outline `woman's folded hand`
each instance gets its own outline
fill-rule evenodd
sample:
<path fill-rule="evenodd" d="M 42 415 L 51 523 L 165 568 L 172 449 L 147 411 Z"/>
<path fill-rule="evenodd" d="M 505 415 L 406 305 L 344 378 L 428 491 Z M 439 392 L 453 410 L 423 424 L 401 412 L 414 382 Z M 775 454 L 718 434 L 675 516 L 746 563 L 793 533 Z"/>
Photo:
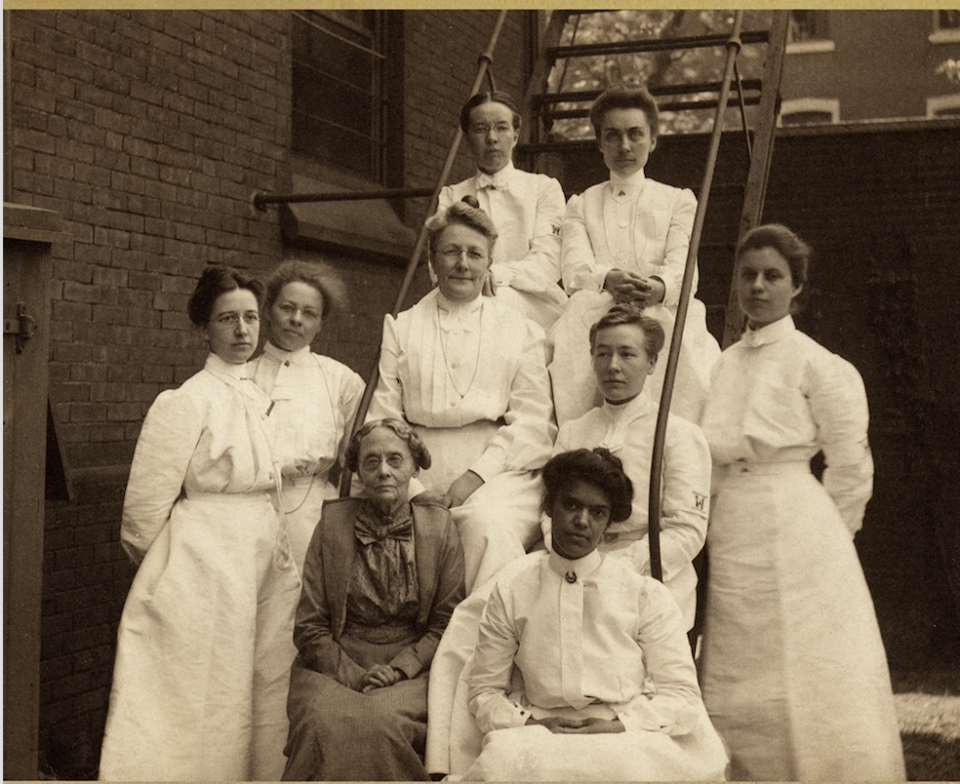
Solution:
<path fill-rule="evenodd" d="M 363 675 L 360 682 L 360 690 L 365 693 L 378 688 L 388 687 L 398 682 L 406 677 L 402 671 L 389 665 L 377 664 L 369 668 Z"/>
<path fill-rule="evenodd" d="M 532 717 L 526 721 L 527 726 L 537 724 L 545 727 L 555 734 L 585 734 L 614 733 L 625 732 L 625 727 L 619 719 L 612 720 L 596 718 L 574 719 L 559 717 L 546 717 L 542 719 L 536 719 Z"/>

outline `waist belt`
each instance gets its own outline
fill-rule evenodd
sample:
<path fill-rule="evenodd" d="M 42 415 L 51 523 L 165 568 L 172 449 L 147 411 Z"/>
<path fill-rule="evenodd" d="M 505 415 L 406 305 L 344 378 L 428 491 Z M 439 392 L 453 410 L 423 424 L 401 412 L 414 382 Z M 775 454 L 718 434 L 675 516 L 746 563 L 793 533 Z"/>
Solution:
<path fill-rule="evenodd" d="M 248 503 L 253 499 L 260 500 L 269 500 L 269 496 L 267 490 L 234 493 L 222 492 L 192 492 L 188 490 L 185 495 L 186 499 L 193 502 L 215 503 L 225 505 L 240 505 Z"/>
<path fill-rule="evenodd" d="M 754 462 L 739 461 L 720 467 L 715 467 L 715 471 L 719 475 L 730 477 L 744 475 L 806 474 L 810 473 L 810 466 L 809 461 L 765 462 Z"/>

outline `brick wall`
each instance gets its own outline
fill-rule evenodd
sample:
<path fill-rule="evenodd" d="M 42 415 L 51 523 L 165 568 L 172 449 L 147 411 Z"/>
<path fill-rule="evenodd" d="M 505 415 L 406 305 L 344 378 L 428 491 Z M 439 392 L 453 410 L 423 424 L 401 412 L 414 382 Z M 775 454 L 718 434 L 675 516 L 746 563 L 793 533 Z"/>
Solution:
<path fill-rule="evenodd" d="M 204 264 L 229 260 L 254 269 L 271 266 L 280 254 L 277 225 L 249 207 L 253 190 L 275 188 L 289 140 L 289 85 L 284 79 L 286 15 L 262 12 L 239 15 L 192 12 L 21 12 L 11 15 L 14 146 L 13 200 L 59 212 L 75 241 L 54 247 L 53 326 L 51 357 L 51 401 L 68 462 L 84 468 L 128 463 L 140 420 L 157 393 L 194 373 L 202 352 L 185 315 L 185 303 Z"/>
<path fill-rule="evenodd" d="M 49 500 L 46 512 L 41 677 L 41 770 L 62 779 L 95 777 L 111 678 L 117 622 L 134 571 L 118 546 L 118 529 L 124 483 L 143 416 L 160 390 L 175 386 L 198 370 L 207 351 L 185 316 L 185 304 L 204 265 L 229 262 L 263 276 L 284 256 L 326 261 L 345 278 L 350 306 L 324 326 L 318 348 L 367 376 L 376 359 L 383 313 L 392 309 L 406 259 L 385 259 L 314 245 L 297 247 L 284 244 L 276 208 L 258 212 L 249 201 L 255 191 L 288 192 L 291 168 L 303 165 L 290 155 L 290 14 L 265 11 L 67 11 L 14 11 L 9 16 L 13 201 L 58 211 L 74 241 L 54 246 L 49 400 L 73 492 L 70 500 Z M 475 73 L 477 55 L 485 47 L 496 20 L 495 12 L 408 12 L 404 14 L 403 185 L 433 186 Z M 499 41 L 494 68 L 499 87 L 522 96 L 524 17 L 512 12 Z M 428 200 L 410 204 L 408 224 L 417 230 Z M 460 179 L 473 171 L 464 149 L 451 176 Z M 408 303 L 427 290 L 428 279 L 419 271 Z"/>
<path fill-rule="evenodd" d="M 960 652 L 960 492 L 955 479 L 960 469 L 960 370 L 953 358 L 960 353 L 960 293 L 956 268 L 960 234 L 960 147 L 955 143 L 960 125 L 955 121 L 894 125 L 859 125 L 783 130 L 776 139 L 763 220 L 785 223 L 813 246 L 809 303 L 797 317 L 798 326 L 831 350 L 852 361 L 864 378 L 871 413 L 870 436 L 876 467 L 874 495 L 855 543 L 873 596 L 891 668 L 908 669 L 955 661 Z M 706 160 L 703 137 L 670 137 L 655 153 L 657 177 L 695 186 L 690 160 Z M 732 265 L 732 246 L 717 242 L 710 252 L 700 254 L 702 296 L 708 305 L 725 305 Z M 706 239 L 736 228 L 740 213 L 729 211 L 720 196 L 707 211 Z M 730 151 L 718 166 L 717 182 L 733 182 L 743 144 L 733 134 L 720 146 Z M 722 312 L 713 324 L 722 330 Z"/>
<path fill-rule="evenodd" d="M 70 779 L 95 776 L 111 673 L 117 621 L 133 571 L 118 547 L 118 526 L 123 484 L 143 415 L 160 390 L 179 384 L 201 366 L 205 351 L 185 314 L 186 301 L 204 265 L 226 261 L 261 272 L 282 256 L 276 218 L 252 210 L 249 197 L 256 190 L 276 190 L 286 161 L 289 136 L 288 15 L 266 12 L 17 11 L 10 14 L 13 150 L 13 201 L 58 211 L 74 241 L 54 245 L 50 371 L 50 399 L 58 437 L 74 487 L 73 503 L 50 503 L 46 514 L 41 679 L 41 756 L 47 772 Z"/>
<path fill-rule="evenodd" d="M 143 415 L 160 390 L 177 384 L 200 368 L 205 350 L 185 319 L 185 303 L 201 270 L 208 262 L 229 262 L 264 274 L 284 255 L 329 262 L 347 282 L 351 306 L 324 326 L 318 348 L 366 375 L 375 361 L 383 312 L 391 309 L 406 259 L 377 259 L 340 249 L 284 245 L 275 210 L 257 211 L 249 203 L 254 191 L 288 191 L 291 161 L 288 12 L 16 11 L 10 13 L 13 200 L 58 211 L 75 241 L 55 245 L 49 395 L 74 487 L 73 500 L 48 503 L 44 568 L 41 747 L 46 773 L 77 779 L 95 776 L 113 659 L 116 625 L 133 572 L 117 543 L 124 480 Z M 803 233 L 819 252 L 813 285 L 818 290 L 801 325 L 829 347 L 849 357 L 865 374 L 873 415 L 871 433 L 878 464 L 877 493 L 858 543 L 895 665 L 933 659 L 956 631 L 955 607 L 947 585 L 945 563 L 960 575 L 956 540 L 957 364 L 939 359 L 956 353 L 960 317 L 953 274 L 958 227 L 955 215 L 960 168 L 954 127 L 783 133 L 777 144 L 766 213 Z M 407 187 L 433 186 L 455 128 L 456 119 L 496 20 L 496 12 L 416 11 L 404 12 L 403 179 Z M 499 38 L 493 68 L 498 87 L 522 97 L 527 64 L 525 16 L 512 12 Z M 696 186 L 703 139 L 669 140 L 660 146 L 651 167 L 661 179 Z M 455 181 L 473 173 L 468 153 L 462 148 L 450 178 Z M 427 200 L 410 203 L 408 225 L 418 230 Z M 421 269 L 408 302 L 429 285 Z M 600 165 L 594 148 L 580 170 Z"/>

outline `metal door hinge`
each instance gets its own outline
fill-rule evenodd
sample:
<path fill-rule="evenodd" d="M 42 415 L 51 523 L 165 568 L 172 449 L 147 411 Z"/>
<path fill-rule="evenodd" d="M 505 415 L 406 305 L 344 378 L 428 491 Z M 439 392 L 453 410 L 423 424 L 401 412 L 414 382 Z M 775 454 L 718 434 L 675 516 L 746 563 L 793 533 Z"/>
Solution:
<path fill-rule="evenodd" d="M 35 335 L 37 328 L 36 320 L 28 313 L 26 304 L 22 302 L 17 304 L 17 318 L 4 319 L 3 330 L 5 334 L 12 334 L 16 335 L 16 353 L 22 353 L 26 342 Z"/>

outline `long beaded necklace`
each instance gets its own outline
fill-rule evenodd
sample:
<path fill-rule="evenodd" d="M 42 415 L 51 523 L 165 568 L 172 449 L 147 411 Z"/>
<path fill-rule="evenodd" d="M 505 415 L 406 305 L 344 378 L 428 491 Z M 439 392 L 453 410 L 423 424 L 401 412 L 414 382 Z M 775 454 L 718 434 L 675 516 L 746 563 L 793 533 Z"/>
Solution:
<path fill-rule="evenodd" d="M 446 354 L 444 333 L 440 325 L 440 313 L 441 307 L 438 301 L 436 315 L 437 327 L 443 360 L 448 376 L 455 391 L 459 396 L 462 401 L 474 382 L 479 366 L 479 362 L 482 345 L 483 330 L 482 329 L 483 307 L 481 302 L 479 318 L 479 329 L 478 342 L 473 372 L 466 387 L 462 392 L 458 386 Z"/>

